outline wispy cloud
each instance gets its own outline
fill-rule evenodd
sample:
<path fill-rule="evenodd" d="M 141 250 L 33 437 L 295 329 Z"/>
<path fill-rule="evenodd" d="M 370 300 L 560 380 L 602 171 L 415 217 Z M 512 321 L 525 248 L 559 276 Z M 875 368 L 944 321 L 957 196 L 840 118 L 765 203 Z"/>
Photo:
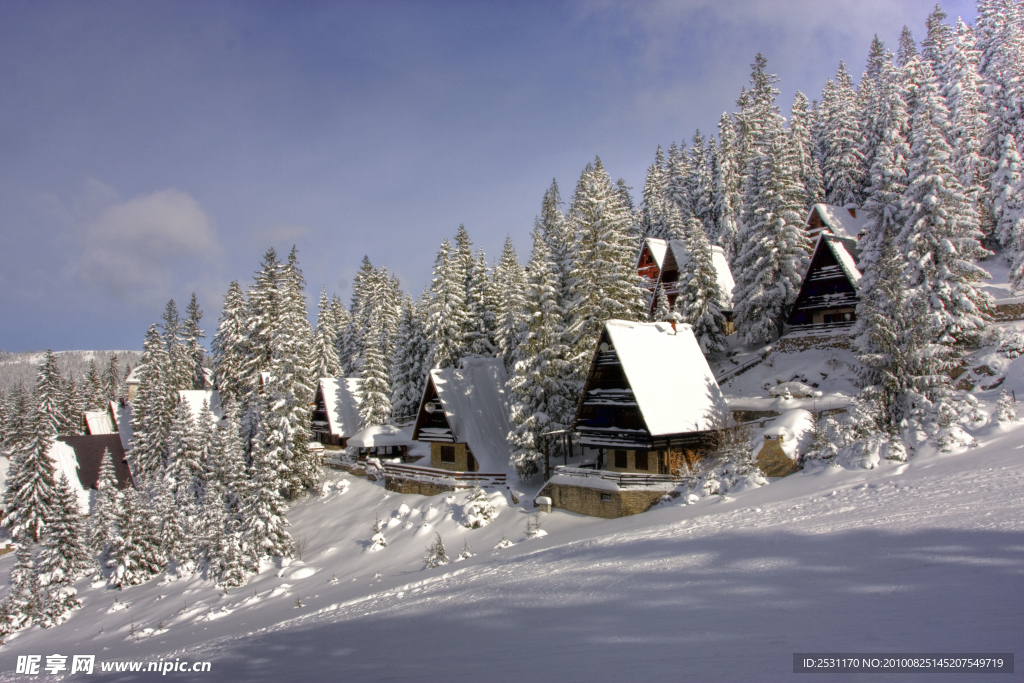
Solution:
<path fill-rule="evenodd" d="M 154 303 L 172 295 L 179 284 L 190 275 L 201 277 L 219 262 L 222 252 L 213 220 L 189 194 L 176 189 L 165 189 L 123 201 L 109 201 L 97 207 L 96 192 L 84 210 L 77 235 L 80 251 L 70 266 L 70 272 L 80 283 L 93 290 L 132 303 Z"/>

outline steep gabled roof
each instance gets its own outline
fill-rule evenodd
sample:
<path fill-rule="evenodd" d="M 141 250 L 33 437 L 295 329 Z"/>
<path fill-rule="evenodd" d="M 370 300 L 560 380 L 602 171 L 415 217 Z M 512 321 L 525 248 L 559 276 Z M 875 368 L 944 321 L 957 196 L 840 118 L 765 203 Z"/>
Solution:
<path fill-rule="evenodd" d="M 609 319 L 605 327 L 650 434 L 656 436 L 711 430 L 727 413 L 728 407 L 710 368 L 689 325 L 679 323 L 674 331 L 669 323 L 638 323 Z"/>
<path fill-rule="evenodd" d="M 820 240 L 823 243 L 830 249 L 849 280 L 859 292 L 859 282 L 862 276 L 857 266 L 854 254 L 857 253 L 856 246 L 856 241 L 846 238 L 822 234 Z"/>
<path fill-rule="evenodd" d="M 84 414 L 84 419 L 86 430 L 89 435 L 101 435 L 117 433 L 116 407 L 113 402 L 109 402 L 105 409 L 93 411 L 86 411 Z"/>
<path fill-rule="evenodd" d="M 638 254 L 637 263 L 638 268 L 645 248 L 649 250 L 653 258 L 659 269 L 663 267 L 664 263 L 664 259 L 668 248 L 666 240 L 650 237 L 645 237 L 641 244 L 641 248 Z"/>
<path fill-rule="evenodd" d="M 459 368 L 431 369 L 430 378 L 456 442 L 467 443 L 479 465 L 480 471 L 492 473 L 506 472 L 509 468 L 510 451 L 506 438 L 510 430 L 509 405 L 505 388 L 506 376 L 504 365 L 500 359 L 477 357 L 462 358 Z M 423 397 L 428 397 L 429 386 Z"/>
<path fill-rule="evenodd" d="M 842 207 L 820 203 L 812 206 L 805 223 L 809 225 L 815 212 L 836 237 L 845 237 L 857 239 L 867 220 L 862 212 L 857 218 L 850 214 L 851 207 L 855 212 L 860 210 L 853 206 Z"/>
<path fill-rule="evenodd" d="M 48 452 L 49 457 L 54 460 L 57 473 L 63 473 L 71 486 L 77 493 L 79 506 L 83 513 L 89 511 L 89 489 L 94 489 L 97 485 L 102 457 L 106 449 L 110 453 L 120 489 L 132 484 L 132 478 L 120 438 L 116 433 L 96 436 L 84 435 L 60 436 L 52 445 Z"/>
<path fill-rule="evenodd" d="M 719 290 L 721 295 L 719 302 L 723 309 L 729 311 L 733 310 L 733 291 L 736 285 L 724 251 L 720 246 L 712 246 L 712 258 L 716 273 Z M 677 267 L 681 270 L 689 259 L 689 252 L 687 246 L 679 240 L 670 240 L 668 244 Z"/>
<path fill-rule="evenodd" d="M 359 412 L 359 402 L 362 391 L 362 380 L 357 378 L 320 378 L 319 383 L 319 389 L 323 394 L 327 414 L 330 433 L 341 438 L 347 438 L 359 431 L 362 422 Z"/>

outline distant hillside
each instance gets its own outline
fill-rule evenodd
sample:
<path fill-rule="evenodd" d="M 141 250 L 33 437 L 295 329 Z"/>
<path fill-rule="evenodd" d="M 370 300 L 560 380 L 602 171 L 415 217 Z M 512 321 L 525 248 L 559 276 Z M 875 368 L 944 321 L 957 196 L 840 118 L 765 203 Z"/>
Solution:
<path fill-rule="evenodd" d="M 127 366 L 135 367 L 142 355 L 140 351 L 58 351 L 57 353 L 62 374 L 74 376 L 77 381 L 83 378 L 88 369 L 89 361 L 95 359 L 98 368 L 105 369 L 112 353 L 117 354 L 122 377 Z M 38 367 L 44 357 L 46 351 L 11 353 L 0 350 L 0 391 L 7 391 L 21 382 L 27 387 L 35 384 Z"/>

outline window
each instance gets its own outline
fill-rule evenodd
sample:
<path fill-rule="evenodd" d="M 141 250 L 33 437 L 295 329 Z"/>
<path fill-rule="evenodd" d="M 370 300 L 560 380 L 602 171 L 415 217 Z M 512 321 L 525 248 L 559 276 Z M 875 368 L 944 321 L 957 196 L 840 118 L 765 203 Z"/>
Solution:
<path fill-rule="evenodd" d="M 635 468 L 638 470 L 648 470 L 648 453 L 645 451 L 635 451 Z"/>
<path fill-rule="evenodd" d="M 624 469 L 628 467 L 627 460 L 627 452 L 623 450 L 614 450 L 614 466 L 617 468 Z"/>
<path fill-rule="evenodd" d="M 601 501 L 604 502 L 610 502 L 612 498 L 611 494 L 609 493 L 601 493 Z"/>
<path fill-rule="evenodd" d="M 455 450 L 454 446 L 449 446 L 442 445 L 440 448 L 440 458 L 441 462 L 454 463 L 455 461 Z"/>

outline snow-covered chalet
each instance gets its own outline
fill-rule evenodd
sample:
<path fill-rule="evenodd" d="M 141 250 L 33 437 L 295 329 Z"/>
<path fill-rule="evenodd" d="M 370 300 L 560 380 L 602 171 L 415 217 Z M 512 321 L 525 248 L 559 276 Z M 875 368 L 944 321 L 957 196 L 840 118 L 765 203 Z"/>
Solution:
<path fill-rule="evenodd" d="M 346 448 L 350 437 L 359 431 L 361 423 L 359 411 L 359 402 L 362 390 L 362 380 L 357 378 L 321 378 L 318 382 L 312 415 L 312 430 L 316 441 L 326 446 L 338 448 Z"/>
<path fill-rule="evenodd" d="M 729 412 L 724 398 L 689 324 L 639 323 L 611 319 L 604 326 L 592 359 L 574 421 L 585 461 L 594 468 L 558 467 L 540 494 L 551 498 L 553 507 L 594 516 L 612 518 L 643 512 L 673 489 L 678 479 L 673 475 L 682 462 L 692 462 L 717 446 L 717 429 Z"/>
<path fill-rule="evenodd" d="M 680 271 L 690 256 L 685 244 L 678 240 L 670 240 L 648 237 L 643 240 L 637 262 L 637 270 L 642 280 L 642 285 L 647 289 L 649 310 L 653 311 L 657 305 L 658 289 L 664 290 L 670 306 L 674 305 L 679 292 L 679 283 Z M 733 291 L 735 284 L 724 250 L 718 246 L 712 246 L 712 259 L 716 272 L 720 296 L 718 301 L 725 318 L 724 334 L 731 334 L 734 330 L 733 317 Z"/>

